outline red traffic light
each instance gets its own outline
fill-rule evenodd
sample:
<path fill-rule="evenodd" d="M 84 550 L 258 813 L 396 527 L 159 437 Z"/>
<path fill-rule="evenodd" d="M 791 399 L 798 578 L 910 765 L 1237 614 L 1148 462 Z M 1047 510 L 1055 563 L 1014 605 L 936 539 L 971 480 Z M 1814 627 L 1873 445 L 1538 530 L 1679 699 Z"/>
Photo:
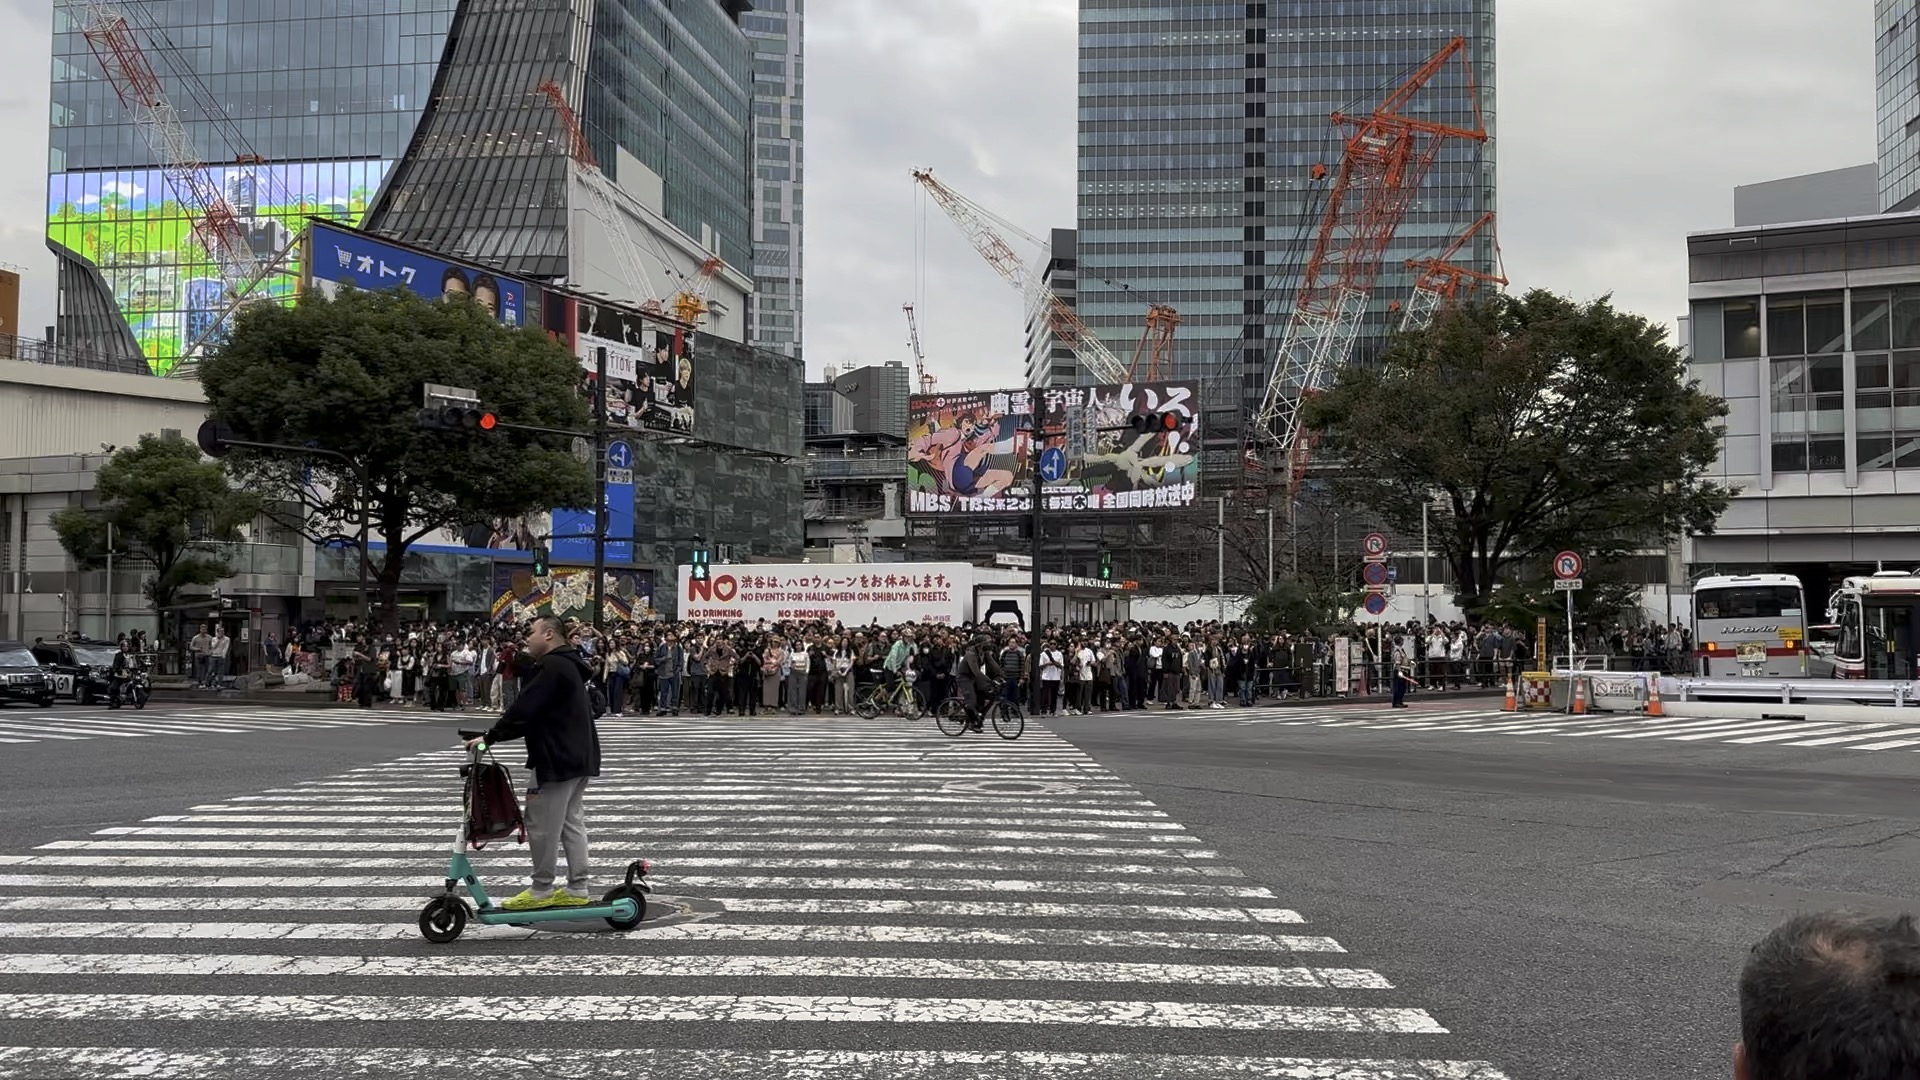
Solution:
<path fill-rule="evenodd" d="M 483 412 L 479 414 L 478 425 L 482 431 L 491 431 L 496 429 L 498 423 L 496 415 L 490 412 Z"/>
<path fill-rule="evenodd" d="M 1158 412 L 1156 413 L 1135 413 L 1129 419 L 1130 427 L 1137 433 L 1152 433 L 1175 432 L 1180 429 L 1183 418 L 1178 412 Z"/>

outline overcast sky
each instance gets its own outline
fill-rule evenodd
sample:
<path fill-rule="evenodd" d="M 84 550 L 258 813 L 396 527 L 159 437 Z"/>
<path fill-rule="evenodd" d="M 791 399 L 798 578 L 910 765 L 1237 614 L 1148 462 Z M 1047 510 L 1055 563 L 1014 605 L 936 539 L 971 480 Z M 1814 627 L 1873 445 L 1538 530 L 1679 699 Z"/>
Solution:
<path fill-rule="evenodd" d="M 1732 224 L 1732 186 L 1874 160 L 1872 0 L 1608 0 L 1499 0 L 1497 140 L 1501 242 L 1515 287 L 1546 287 L 1585 298 L 1611 292 L 1620 306 L 1668 323 L 1685 308 L 1684 233 Z M 924 347 L 943 388 L 1007 386 L 1021 382 L 1024 351 L 1018 294 L 980 259 L 938 209 L 919 200 L 908 170 L 929 165 L 959 190 L 1037 235 L 1074 224 L 1076 0 L 810 0 L 807 30 L 806 344 L 809 370 L 909 358 L 902 304 L 920 295 Z M 10 151 L 0 159 L 0 262 L 24 267 L 22 324 L 32 331 L 53 320 L 53 261 L 44 248 L 50 0 L 0 0 L 0 69 L 17 73 L 0 84 L 0 134 Z"/>

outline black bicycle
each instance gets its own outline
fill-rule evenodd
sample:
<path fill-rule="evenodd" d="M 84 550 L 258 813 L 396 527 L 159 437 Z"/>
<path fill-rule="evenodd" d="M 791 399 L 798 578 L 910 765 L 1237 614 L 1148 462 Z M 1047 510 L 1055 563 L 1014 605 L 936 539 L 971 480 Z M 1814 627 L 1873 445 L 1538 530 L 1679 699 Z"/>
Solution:
<path fill-rule="evenodd" d="M 999 687 L 995 687 L 994 701 L 985 709 L 997 735 L 1008 741 L 1021 737 L 1025 727 L 1025 713 L 1019 703 L 1007 700 Z M 957 739 L 973 726 L 969 721 L 967 702 L 958 695 L 944 700 L 936 711 L 935 724 L 943 734 Z"/>

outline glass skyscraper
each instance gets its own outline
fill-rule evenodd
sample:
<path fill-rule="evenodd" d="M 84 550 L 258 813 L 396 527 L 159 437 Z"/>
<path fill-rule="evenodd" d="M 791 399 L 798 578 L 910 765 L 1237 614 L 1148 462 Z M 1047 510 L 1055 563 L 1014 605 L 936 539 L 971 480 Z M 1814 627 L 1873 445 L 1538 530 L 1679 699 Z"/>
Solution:
<path fill-rule="evenodd" d="M 755 172 L 752 273 L 756 286 L 748 341 L 757 346 L 801 359 L 803 324 L 804 49 L 803 44 L 804 0 L 755 0 L 755 12 L 741 16 L 741 25 L 753 46 L 753 108 Z"/>
<path fill-rule="evenodd" d="M 1213 414 L 1210 436 L 1257 408 L 1268 381 L 1324 204 L 1326 183 L 1311 178 L 1316 163 L 1337 171 L 1344 134 L 1329 122 L 1335 110 L 1364 115 L 1453 37 L 1464 37 L 1488 131 L 1494 119 L 1494 0 L 1282 0 L 1144 5 L 1136 0 L 1080 0 L 1078 219 L 1078 313 L 1118 355 L 1132 355 L 1149 301 L 1170 304 L 1181 313 L 1170 377 L 1200 381 Z M 1386 337 L 1394 305 L 1412 288 L 1406 260 L 1437 253 L 1496 204 L 1492 142 L 1448 145 L 1417 196 L 1389 251 L 1356 355 L 1363 360 Z M 1457 63 L 1409 106 L 1409 112 L 1470 128 L 1472 115 L 1462 66 Z M 1458 261 L 1489 271 L 1495 262 L 1491 237 L 1482 237 Z"/>
<path fill-rule="evenodd" d="M 1876 0 L 1875 31 L 1877 139 L 1880 180 L 1880 205 L 1883 212 L 1910 211 L 1920 206 L 1920 131 L 1920 0 Z"/>
<path fill-rule="evenodd" d="M 276 0 L 121 0 L 123 12 L 204 162 L 264 261 L 312 216 L 326 217 L 535 280 L 561 280 L 568 274 L 568 161 L 561 126 L 538 85 L 552 79 L 575 103 L 603 169 L 618 180 L 623 164 L 656 174 L 667 220 L 738 268 L 749 264 L 751 49 L 738 24 L 749 0 L 349 0 L 308 8 Z M 222 303 L 221 271 L 192 232 L 192 217 L 64 6 L 55 8 L 47 241 L 61 260 L 58 334 L 62 341 L 163 373 L 199 336 Z M 291 296 L 293 273 L 267 276 L 266 295 Z"/>

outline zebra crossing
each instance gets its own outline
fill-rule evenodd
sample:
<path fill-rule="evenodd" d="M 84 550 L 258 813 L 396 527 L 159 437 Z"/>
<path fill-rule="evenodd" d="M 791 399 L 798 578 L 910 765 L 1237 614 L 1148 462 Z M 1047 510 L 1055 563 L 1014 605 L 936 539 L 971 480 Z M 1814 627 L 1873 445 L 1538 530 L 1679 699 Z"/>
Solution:
<path fill-rule="evenodd" d="M 628 934 L 475 926 L 448 947 L 419 940 L 414 916 L 439 883 L 460 813 L 459 750 L 451 747 L 100 829 L 0 858 L 0 1043 L 0 1077 L 276 1078 L 411 1077 L 459 1065 L 499 1078 L 685 1077 L 1120 1080 L 1319 1078 L 1350 1080 L 1506 1080 L 1381 970 L 1225 859 L 1116 775 L 1037 723 L 1019 740 L 951 738 L 894 719 L 603 720 L 604 775 L 587 797 L 597 867 L 605 873 L 637 856 L 653 860 L 654 916 Z M 525 880 L 524 848 L 475 852 L 475 866 L 496 894 Z"/>
<path fill-rule="evenodd" d="M 1445 735 L 1582 738 L 1634 741 L 1648 740 L 1745 746 L 1759 745 L 1843 750 L 1920 752 L 1920 710 L 1907 722 L 1814 721 L 1774 717 L 1652 717 L 1636 714 L 1584 714 L 1508 712 L 1495 708 L 1416 708 L 1399 710 L 1361 706 L 1328 708 L 1232 709 L 1175 714 L 1198 721 L 1230 722 L 1249 727 L 1314 727 Z"/>
<path fill-rule="evenodd" d="M 274 707 L 150 708 L 143 710 L 102 708 L 60 711 L 0 709 L 0 744 L 63 743 L 101 739 L 132 739 L 168 736 L 276 732 L 445 722 L 444 717 L 373 710 Z"/>

